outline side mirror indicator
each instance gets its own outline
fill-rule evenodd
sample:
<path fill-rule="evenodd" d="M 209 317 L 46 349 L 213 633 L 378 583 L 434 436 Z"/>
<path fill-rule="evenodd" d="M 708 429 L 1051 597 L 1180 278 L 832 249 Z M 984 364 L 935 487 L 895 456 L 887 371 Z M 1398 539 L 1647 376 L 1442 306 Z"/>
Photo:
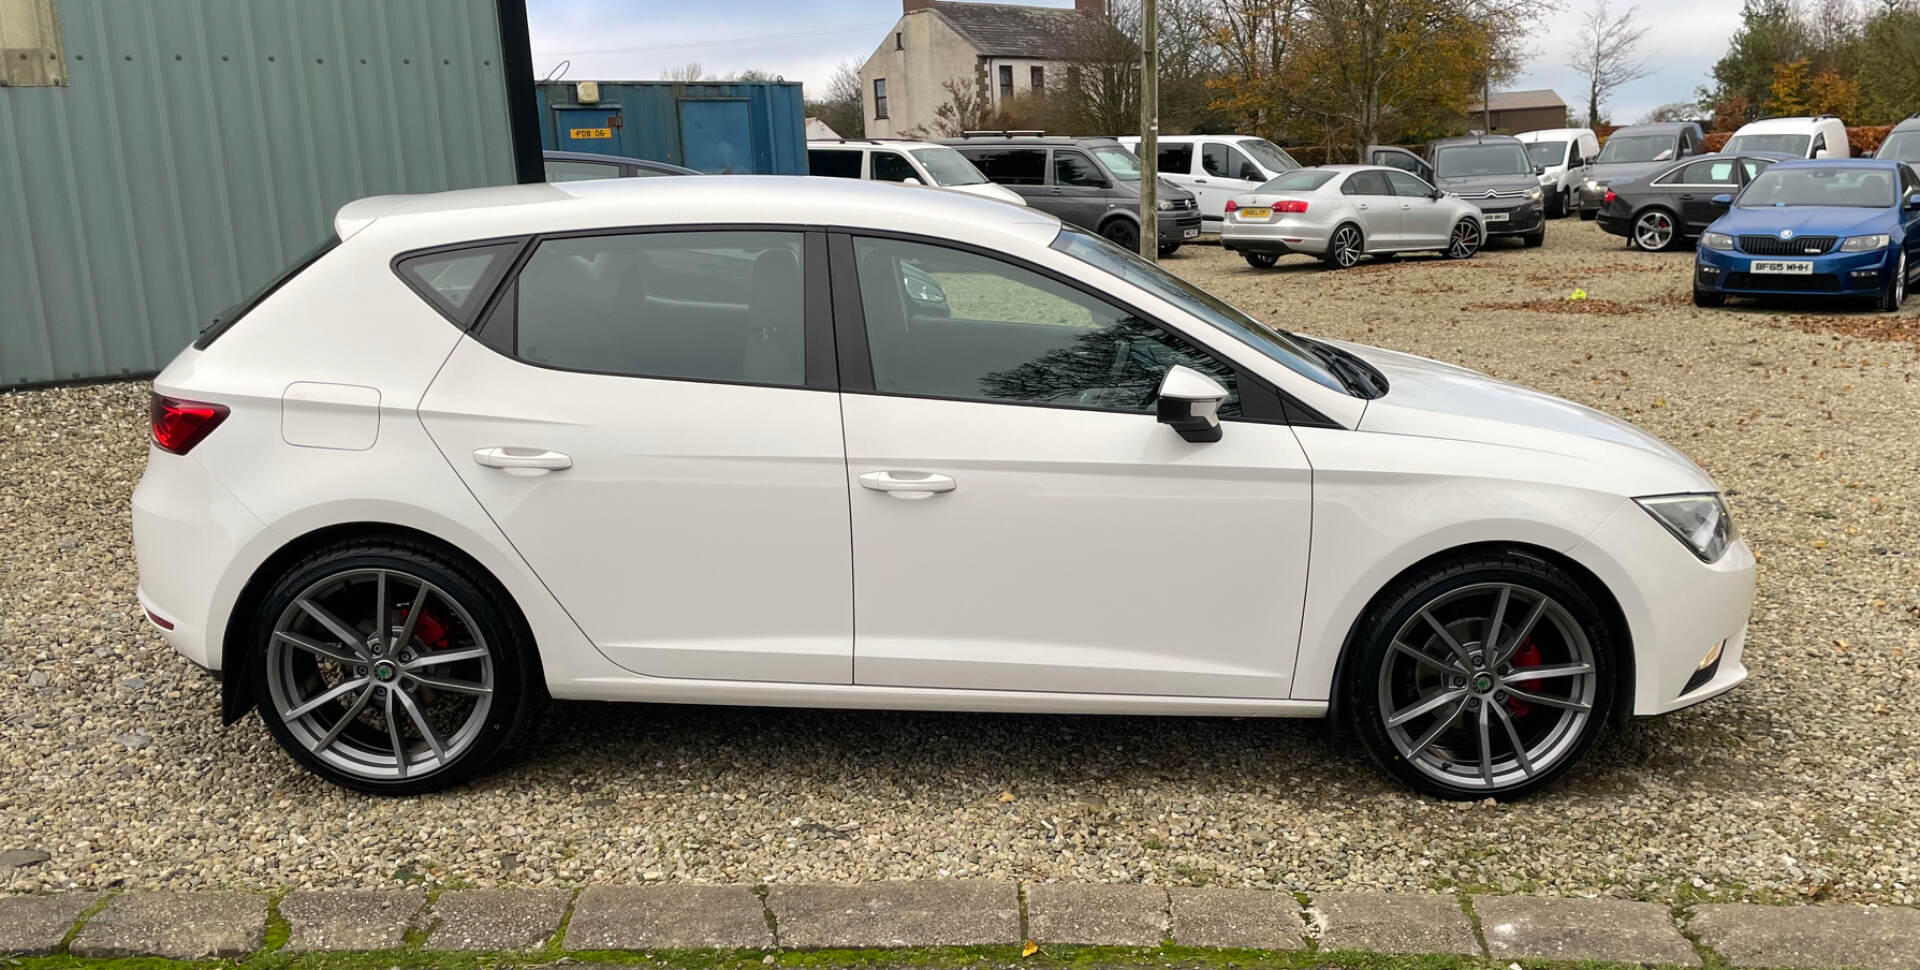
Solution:
<path fill-rule="evenodd" d="M 1218 410 L 1228 393 L 1215 379 L 1183 365 L 1174 365 L 1164 376 L 1158 392 L 1157 419 L 1179 433 L 1186 441 L 1198 443 L 1220 441 L 1223 433 L 1218 417 Z"/>

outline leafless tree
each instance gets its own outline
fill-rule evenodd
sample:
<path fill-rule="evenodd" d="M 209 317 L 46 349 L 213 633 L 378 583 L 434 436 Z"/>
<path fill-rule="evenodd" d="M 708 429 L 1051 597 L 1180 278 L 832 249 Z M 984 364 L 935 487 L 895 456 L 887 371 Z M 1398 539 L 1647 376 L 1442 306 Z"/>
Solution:
<path fill-rule="evenodd" d="M 696 82 L 702 80 L 704 76 L 701 65 L 697 62 L 690 62 L 678 67 L 669 69 L 663 73 L 663 80 L 683 82 Z"/>
<path fill-rule="evenodd" d="M 1639 49 L 1648 29 L 1634 22 L 1635 7 L 1630 7 L 1616 15 L 1612 10 L 1610 0 L 1596 0 L 1594 7 L 1586 14 L 1572 51 L 1574 71 L 1587 79 L 1589 84 L 1588 119 L 1590 126 L 1602 123 L 1601 106 L 1619 87 L 1651 74 L 1646 57 L 1640 56 Z"/>
<path fill-rule="evenodd" d="M 819 119 L 843 137 L 864 137 L 864 116 L 863 89 L 857 63 L 849 61 L 838 65 L 826 86 L 824 97 L 807 105 L 809 114 Z"/>

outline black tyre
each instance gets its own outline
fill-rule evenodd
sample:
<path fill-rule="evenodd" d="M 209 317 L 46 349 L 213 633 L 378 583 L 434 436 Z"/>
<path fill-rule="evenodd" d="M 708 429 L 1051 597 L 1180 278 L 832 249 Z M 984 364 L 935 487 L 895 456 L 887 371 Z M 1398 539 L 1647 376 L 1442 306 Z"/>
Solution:
<path fill-rule="evenodd" d="M 1347 724 L 1387 773 L 1421 792 L 1448 799 L 1518 798 L 1545 787 L 1580 760 L 1604 728 L 1615 694 L 1614 639 L 1594 602 L 1568 574 L 1546 561 L 1513 552 L 1467 554 L 1426 566 L 1394 582 L 1376 598 L 1360 622 L 1340 687 Z"/>
<path fill-rule="evenodd" d="M 1343 223 L 1336 228 L 1329 239 L 1327 249 L 1322 258 L 1329 268 L 1344 269 L 1356 265 L 1364 254 L 1364 238 L 1358 226 L 1351 223 Z"/>
<path fill-rule="evenodd" d="M 1479 251 L 1485 241 L 1485 231 L 1474 219 L 1460 219 L 1450 231 L 1448 248 L 1444 251 L 1447 258 L 1458 260 L 1470 259 Z"/>
<path fill-rule="evenodd" d="M 1591 210 L 1581 207 L 1579 210 L 1579 218 L 1583 221 L 1593 221 L 1597 216 L 1597 210 Z"/>
<path fill-rule="evenodd" d="M 1243 252 L 1242 256 L 1249 265 L 1255 268 L 1265 269 L 1275 266 L 1279 257 L 1277 254 L 1269 253 Z"/>
<path fill-rule="evenodd" d="M 1876 301 L 1878 309 L 1883 312 L 1897 312 L 1901 309 L 1906 297 L 1906 284 L 1908 269 L 1907 257 L 1904 250 L 1897 261 L 1893 276 L 1886 288 Z"/>
<path fill-rule="evenodd" d="M 1726 294 L 1704 290 L 1696 286 L 1692 289 L 1693 303 L 1696 307 L 1707 308 L 1716 308 L 1724 306 L 1726 301 Z"/>
<path fill-rule="evenodd" d="M 1551 218 L 1561 218 L 1568 214 L 1568 197 L 1565 191 L 1557 191 L 1548 197 L 1546 217 Z"/>
<path fill-rule="evenodd" d="M 352 540 L 323 548 L 292 565 L 270 590 L 252 620 L 248 688 L 255 691 L 262 719 L 281 746 L 310 771 L 337 785 L 366 793 L 400 795 L 440 790 L 467 781 L 492 761 L 514 734 L 537 689 L 533 646 L 520 621 L 500 609 L 510 598 L 494 581 L 435 549 L 407 540 Z"/>
<path fill-rule="evenodd" d="M 1139 231 L 1137 226 L 1127 219 L 1115 218 L 1101 228 L 1101 235 L 1118 246 L 1133 252 L 1139 252 Z"/>
<path fill-rule="evenodd" d="M 1171 244 L 1163 243 L 1158 246 L 1158 255 L 1163 258 L 1172 256 L 1181 248 L 1181 244 L 1175 243 Z"/>
<path fill-rule="evenodd" d="M 1546 231 L 1544 225 L 1539 230 L 1522 236 L 1523 244 L 1526 248 L 1536 248 L 1541 247 L 1544 243 L 1546 235 Z"/>

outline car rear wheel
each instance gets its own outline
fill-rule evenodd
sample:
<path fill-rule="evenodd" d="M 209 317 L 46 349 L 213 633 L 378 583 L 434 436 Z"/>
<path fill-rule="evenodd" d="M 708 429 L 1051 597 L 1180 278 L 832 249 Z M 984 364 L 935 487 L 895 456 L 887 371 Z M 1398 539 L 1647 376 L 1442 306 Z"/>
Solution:
<path fill-rule="evenodd" d="M 376 794 L 412 794 L 442 789 L 469 779 L 495 757 L 517 727 L 532 690 L 531 650 L 517 623 L 499 609 L 507 594 L 440 553 L 415 544 L 395 541 L 358 541 L 329 546 L 296 564 L 272 587 L 254 621 L 250 680 L 264 721 L 281 746 L 314 773 L 342 787 Z"/>
<path fill-rule="evenodd" d="M 1269 253 L 1243 252 L 1243 258 L 1251 267 L 1263 269 L 1270 268 L 1274 266 L 1279 258 L 1277 254 Z"/>
<path fill-rule="evenodd" d="M 1101 235 L 1115 244 L 1130 251 L 1137 252 L 1139 248 L 1139 229 L 1127 219 L 1115 218 L 1102 227 Z"/>
<path fill-rule="evenodd" d="M 1483 242 L 1483 233 L 1479 226 L 1471 219 L 1460 219 L 1451 231 L 1448 247 L 1445 252 L 1448 258 L 1459 260 L 1470 259 L 1478 252 Z"/>
<path fill-rule="evenodd" d="M 1885 312 L 1896 312 L 1900 310 L 1906 297 L 1906 281 L 1908 269 L 1907 256 L 1903 251 L 1898 260 L 1892 279 L 1878 301 L 1878 308 Z"/>
<path fill-rule="evenodd" d="M 1434 564 L 1393 584 L 1362 619 L 1356 655 L 1346 671 L 1343 705 L 1350 726 L 1388 773 L 1424 793 L 1454 799 L 1519 797 L 1544 787 L 1579 761 L 1603 728 L 1614 694 L 1613 644 L 1597 606 L 1572 578 L 1550 562 L 1506 552 L 1466 555 Z"/>
<path fill-rule="evenodd" d="M 1174 254 L 1181 248 L 1181 244 L 1175 243 L 1173 244 L 1160 244 L 1157 251 L 1159 256 L 1163 258 L 1168 257 Z"/>
<path fill-rule="evenodd" d="M 1635 217 L 1630 240 L 1635 247 L 1650 252 L 1664 251 L 1673 245 L 1677 236 L 1676 223 L 1672 214 L 1662 209 L 1649 209 Z"/>
<path fill-rule="evenodd" d="M 1338 227 L 1330 238 L 1323 260 L 1330 267 L 1340 269 L 1350 268 L 1358 263 L 1364 253 L 1364 240 L 1359 228 L 1348 222 Z"/>
<path fill-rule="evenodd" d="M 1597 216 L 1597 210 L 1591 210 L 1581 207 L 1579 210 L 1579 218 L 1583 221 L 1593 221 Z"/>

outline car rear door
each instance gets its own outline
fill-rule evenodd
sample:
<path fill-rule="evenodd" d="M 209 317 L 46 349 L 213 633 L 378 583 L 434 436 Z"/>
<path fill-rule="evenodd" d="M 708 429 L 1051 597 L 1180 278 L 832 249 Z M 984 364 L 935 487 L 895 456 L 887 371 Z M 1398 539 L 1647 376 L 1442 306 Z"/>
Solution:
<path fill-rule="evenodd" d="M 1688 236 L 1697 236 L 1726 211 L 1712 201 L 1717 195 L 1737 193 L 1740 183 L 1739 166 L 1735 158 L 1709 158 L 1688 163 L 1655 184 L 1656 188 L 1669 195 L 1677 206 L 1683 233 Z"/>
<path fill-rule="evenodd" d="M 630 671 L 658 677 L 844 684 L 851 680 L 852 610 L 850 531 L 839 403 L 835 388 L 824 235 L 787 228 L 706 229 L 554 236 L 536 242 L 474 336 L 460 341 L 422 400 L 420 418 L 449 464 L 596 647 Z"/>
<path fill-rule="evenodd" d="M 833 281 L 857 277 L 856 293 L 836 292 L 853 526 L 856 684 L 978 690 L 1282 698 L 1289 695 L 1303 599 L 1312 473 L 1290 426 L 1241 419 L 1240 391 L 1250 378 L 1151 319 L 1058 275 L 983 252 L 918 240 L 836 236 Z M 1191 443 L 1155 419 L 1158 382 L 1175 363 L 1209 373 L 1230 389 L 1221 441 Z M 951 297 L 951 317 L 918 316 L 899 283 L 908 264 L 938 279 Z"/>

